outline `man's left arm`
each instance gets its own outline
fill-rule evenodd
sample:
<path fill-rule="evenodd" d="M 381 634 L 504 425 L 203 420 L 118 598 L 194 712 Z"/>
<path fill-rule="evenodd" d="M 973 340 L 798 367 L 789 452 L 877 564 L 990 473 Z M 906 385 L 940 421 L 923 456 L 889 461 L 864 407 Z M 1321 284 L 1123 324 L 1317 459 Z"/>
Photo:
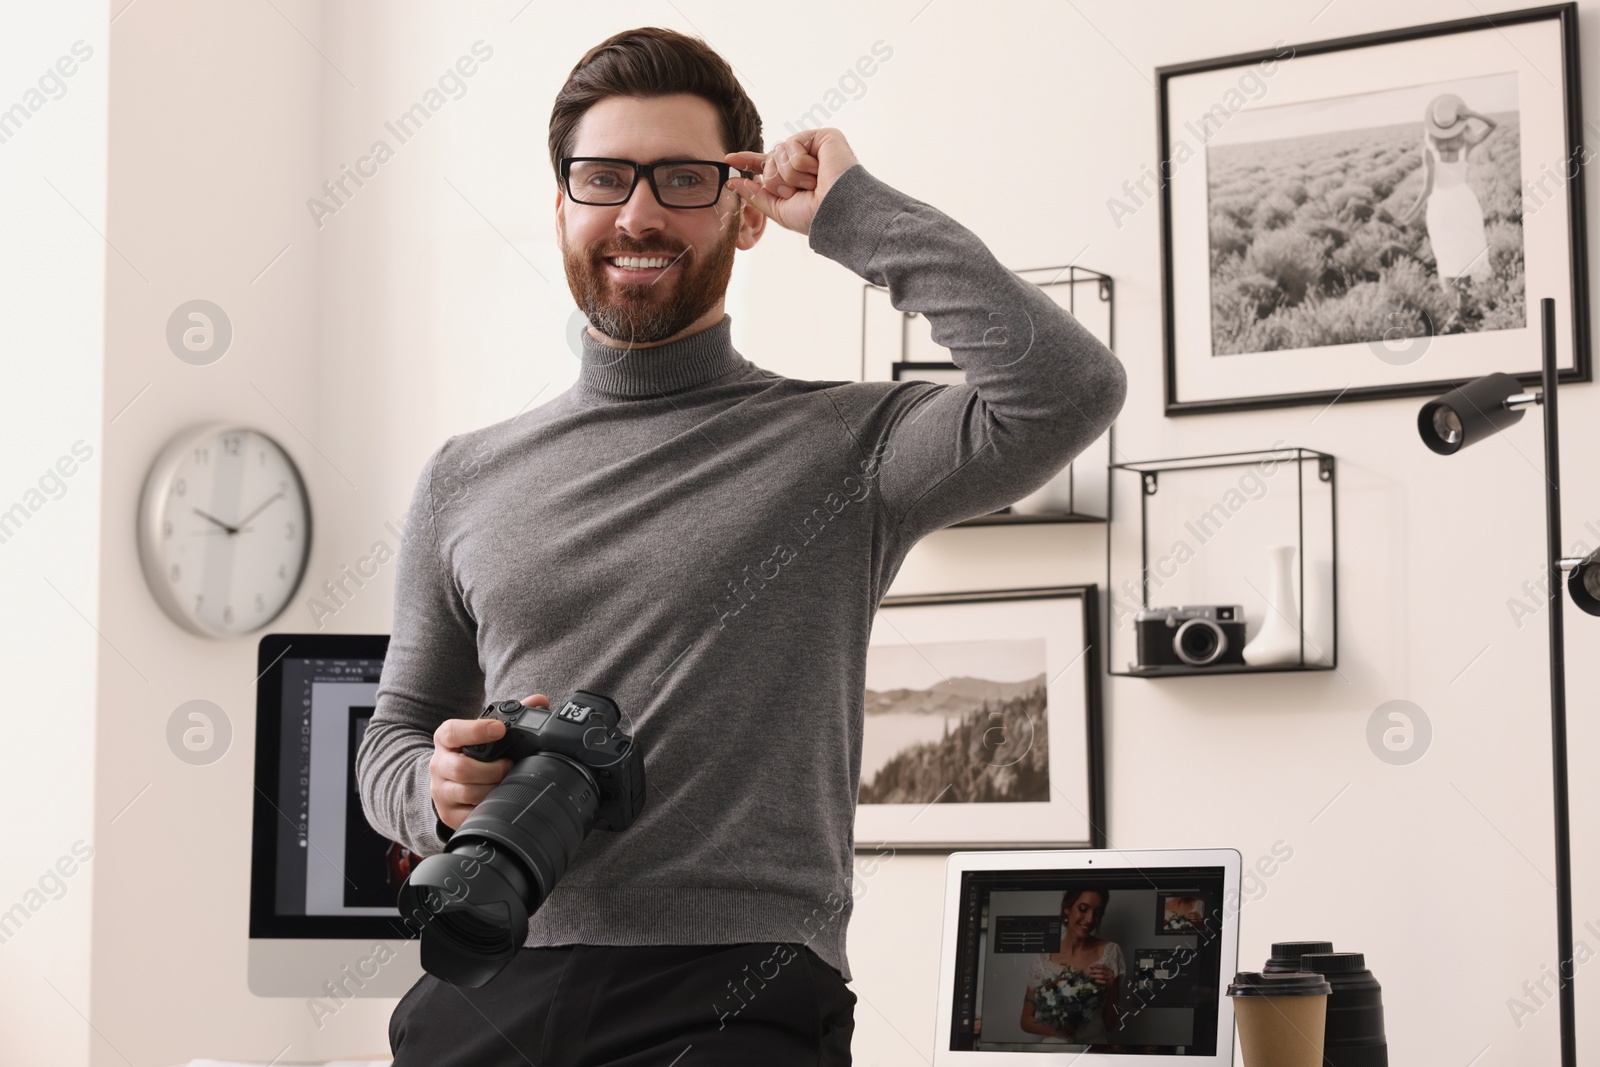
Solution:
<path fill-rule="evenodd" d="M 766 156 L 732 153 L 729 160 L 767 161 L 769 173 L 759 187 L 746 181 L 734 187 L 782 225 L 808 234 L 811 247 L 889 290 L 892 306 L 927 316 L 934 341 L 948 350 L 966 377 L 963 386 L 904 381 L 886 395 L 861 446 L 881 459 L 875 472 L 880 496 L 900 536 L 914 540 L 931 531 L 1009 504 L 1044 484 L 1111 424 L 1126 395 L 1126 373 L 1108 348 L 1036 286 L 1003 267 L 973 233 L 942 212 L 891 187 L 867 172 L 834 129 L 797 134 Z M 792 162 L 806 149 L 816 151 L 796 169 Z M 804 190 L 809 162 L 814 188 Z"/>

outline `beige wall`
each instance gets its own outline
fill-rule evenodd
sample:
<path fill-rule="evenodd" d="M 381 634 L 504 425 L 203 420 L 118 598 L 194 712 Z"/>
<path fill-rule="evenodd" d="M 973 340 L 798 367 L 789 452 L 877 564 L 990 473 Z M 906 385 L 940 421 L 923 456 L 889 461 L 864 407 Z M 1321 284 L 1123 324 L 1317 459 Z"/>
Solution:
<path fill-rule="evenodd" d="M 1243 915 L 1242 958 L 1256 962 L 1272 939 L 1323 936 L 1364 951 L 1383 985 L 1395 1061 L 1517 1065 L 1554 1061 L 1554 1009 L 1515 1026 L 1504 1003 L 1555 959 L 1543 620 L 1516 629 L 1504 604 L 1541 565 L 1537 419 L 1447 464 L 1415 443 L 1412 400 L 1174 420 L 1161 417 L 1158 213 L 1150 206 L 1116 226 L 1104 205 L 1155 159 L 1154 66 L 1464 15 L 1442 0 L 1399 8 L 1364 0 L 1296 10 L 1255 0 L 1225 5 L 818 3 L 800 9 L 630 4 L 614 22 L 538 4 L 216 4 L 142 0 L 116 16 L 68 4 L 27 18 L 26 46 L 4 32 L 2 102 L 80 36 L 98 50 L 69 91 L 0 154 L 8 222 L 2 503 L 14 499 L 79 437 L 96 456 L 0 555 L 12 764 L 0 782 L 12 825 L 0 854 L 0 908 L 16 901 L 77 838 L 93 842 L 94 857 L 0 954 L 0 1063 L 167 1064 L 202 1056 L 298 1060 L 381 1053 L 390 1001 L 355 1004 L 317 1028 L 303 1001 L 253 998 L 244 979 L 255 640 L 209 642 L 178 631 L 153 604 L 138 569 L 131 523 L 144 469 L 165 440 L 192 420 L 237 416 L 279 437 L 306 474 L 317 516 L 307 587 L 273 629 L 315 627 L 306 599 L 403 512 L 420 462 L 449 433 L 503 419 L 562 391 L 577 372 L 563 337 L 572 306 L 553 241 L 545 127 L 554 90 L 584 49 L 621 27 L 657 22 L 704 34 L 744 75 L 774 141 L 880 39 L 894 54 L 832 118 L 872 172 L 967 224 L 1016 268 L 1077 259 L 1118 279 L 1118 346 L 1132 383 L 1117 442 L 1127 459 L 1249 449 L 1283 439 L 1340 457 L 1341 660 L 1339 673 L 1163 681 L 1112 679 L 1107 688 L 1110 837 L 1119 848 L 1228 844 L 1250 861 L 1283 839 L 1295 852 Z M 861 1065 L 917 1062 L 931 1053 L 943 859 L 901 854 L 867 878 L 849 940 L 858 997 L 856 1056 Z M 860 280 L 772 226 L 756 251 L 741 257 L 729 302 L 737 348 L 760 365 L 801 378 L 856 376 Z M 1092 528 L 942 531 L 912 553 L 895 593 L 1104 581 L 1102 541 Z M 1577 917 L 1600 922 L 1594 701 L 1600 621 L 1569 614 Z M 305 204 L 481 38 L 495 54 L 337 213 L 315 221 Z M 1568 542 L 1600 517 L 1600 475 L 1581 462 L 1595 452 L 1600 390 L 1563 390 Z M 175 305 L 200 296 L 222 305 L 235 326 L 232 350 L 207 368 L 183 364 L 164 348 L 163 325 Z M 1365 746 L 1366 717 L 1391 698 L 1415 700 L 1433 717 L 1433 750 L 1409 768 L 1384 765 Z M 199 768 L 174 759 L 163 734 L 173 708 L 198 697 L 224 707 L 235 737 L 222 760 Z M 1047 199 L 1012 203 L 981 192 L 982 153 L 1025 153 L 1057 177 Z M 327 624 L 354 633 L 389 627 L 392 567 Z M 1581 1014 L 1600 1019 L 1600 978 L 1579 970 Z M 42 179 L 51 180 L 115 246 L 104 247 Z M 36 219 L 12 247 L 12 217 Z"/>

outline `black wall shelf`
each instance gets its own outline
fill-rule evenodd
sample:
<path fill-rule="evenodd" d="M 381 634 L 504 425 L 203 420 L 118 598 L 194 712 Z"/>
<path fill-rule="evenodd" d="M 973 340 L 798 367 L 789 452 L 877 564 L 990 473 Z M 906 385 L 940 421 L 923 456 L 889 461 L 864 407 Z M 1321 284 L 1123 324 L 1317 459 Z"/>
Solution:
<path fill-rule="evenodd" d="M 1109 673 L 1119 676 L 1157 678 L 1219 674 L 1272 673 L 1337 670 L 1336 458 L 1326 453 L 1294 446 L 1266 450 L 1111 464 L 1107 548 L 1107 635 Z M 1177 662 L 1178 626 L 1193 614 L 1182 609 L 1201 606 L 1218 608 L 1220 629 L 1231 636 L 1216 660 L 1206 665 Z M 1239 653 L 1270 622 L 1291 661 L 1251 663 L 1240 661 Z M 1141 653 L 1139 611 L 1171 613 L 1175 622 L 1144 622 L 1147 652 Z M 1242 639 L 1234 618 L 1220 617 L 1232 606 L 1245 624 Z"/>

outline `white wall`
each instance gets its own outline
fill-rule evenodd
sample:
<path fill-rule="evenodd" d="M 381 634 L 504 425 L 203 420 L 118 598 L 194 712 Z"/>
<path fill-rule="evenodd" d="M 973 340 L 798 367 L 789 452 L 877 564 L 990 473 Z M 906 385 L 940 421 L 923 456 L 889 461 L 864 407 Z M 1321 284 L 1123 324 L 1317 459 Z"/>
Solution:
<path fill-rule="evenodd" d="M 4 678 L 6 766 L 0 777 L 0 808 L 7 812 L 0 870 L 0 1064 L 88 1063 L 88 1033 L 79 1014 L 90 1012 L 90 909 L 104 834 L 94 818 L 96 741 L 93 721 L 97 660 L 113 653 L 95 632 L 104 440 L 101 385 L 107 248 L 101 239 L 106 220 L 106 13 L 93 3 L 67 2 L 35 7 L 5 6 L 0 13 L 0 111 L 22 104 L 21 126 L 0 125 L 0 203 L 4 218 L 0 265 L 0 576 L 0 675 Z"/>
<path fill-rule="evenodd" d="M 144 468 L 169 435 L 198 418 L 239 417 L 276 434 L 301 464 L 318 513 L 307 586 L 274 629 L 314 627 L 306 600 L 402 515 L 419 464 L 446 434 L 504 418 L 567 387 L 577 368 L 563 338 L 572 307 L 554 242 L 545 132 L 553 92 L 584 49 L 628 25 L 659 23 L 703 34 L 741 71 L 775 141 L 880 39 L 894 54 L 832 118 L 873 173 L 971 226 L 1009 266 L 1078 260 L 1118 279 L 1118 347 L 1133 385 L 1117 436 L 1126 459 L 1259 448 L 1281 437 L 1340 459 L 1341 661 L 1338 673 L 1160 681 L 1112 679 L 1107 692 L 1110 839 L 1118 848 L 1232 844 L 1251 862 L 1283 839 L 1295 852 L 1243 916 L 1242 957 L 1258 962 L 1272 939 L 1324 936 L 1365 951 L 1384 988 L 1395 1062 L 1549 1063 L 1556 1053 L 1553 1007 L 1516 1029 L 1504 1004 L 1555 958 L 1543 619 L 1516 629 L 1504 605 L 1542 565 L 1537 419 L 1448 463 L 1415 443 L 1412 400 L 1174 420 L 1161 417 L 1157 210 L 1151 205 L 1116 227 L 1104 202 L 1156 161 L 1154 66 L 1463 15 L 1441 0 L 1397 8 L 1365 0 L 1294 10 L 1256 0 L 1219 6 L 826 2 L 774 12 L 737 5 L 624 5 L 614 21 L 536 3 L 223 5 L 142 0 L 110 17 L 62 8 L 8 50 L 0 101 L 79 36 L 98 48 L 82 73 L 110 79 L 109 167 L 94 160 L 96 92 L 87 77 L 36 118 L 67 162 L 0 149 L 0 186 L 41 215 L 28 253 L 7 249 L 6 443 L 0 504 L 14 499 L 78 436 L 96 445 L 95 460 L 0 553 L 7 673 L 21 706 L 77 709 L 66 731 L 14 710 L 20 761 L 0 782 L 14 819 L 0 873 L 0 908 L 11 903 L 77 837 L 94 841 L 95 859 L 0 954 L 0 1062 L 130 1063 L 143 1067 L 205 1056 L 305 1059 L 381 1053 L 390 1002 L 354 1004 L 317 1029 L 302 1001 L 253 998 L 244 983 L 254 639 L 218 643 L 184 635 L 152 603 L 137 566 L 131 521 Z M 859 1064 L 916 1063 L 931 1051 L 942 859 L 901 854 L 869 878 L 851 929 Z M 752 255 L 741 256 L 729 302 L 737 348 L 760 365 L 801 378 L 855 377 L 860 281 L 774 226 Z M 896 593 L 1104 581 L 1102 544 L 1093 528 L 941 531 L 916 549 L 895 586 Z M 1577 918 L 1600 922 L 1593 709 L 1600 621 L 1569 614 Z M 305 205 L 480 38 L 495 54 L 336 214 L 315 223 Z M 1585 386 L 1563 390 L 1568 542 L 1600 515 L 1600 476 L 1581 464 L 1593 451 L 1600 392 Z M 1377 704 L 1401 696 L 1425 707 L 1436 729 L 1432 751 L 1411 767 L 1386 766 L 1365 747 L 1365 721 Z M 161 337 L 172 308 L 197 296 L 217 301 L 234 321 L 233 349 L 207 368 L 178 362 Z M 165 721 L 178 704 L 202 696 L 225 708 L 233 747 L 211 766 L 183 765 L 165 747 Z M 1047 200 L 1008 203 L 982 191 L 986 158 L 1035 160 L 1056 176 Z M 328 627 L 370 633 L 389 626 L 392 569 L 367 585 Z M 55 756 L 89 718 L 86 664 L 96 665 L 93 755 Z M 40 178 L 53 179 L 116 248 L 90 241 Z M 1600 973 L 1579 969 L 1580 1013 L 1600 1018 Z M 63 277 L 33 268 L 45 253 L 94 278 Z M 44 575 L 95 623 L 99 638 L 38 579 Z M 105 346 L 94 352 L 103 262 Z"/>

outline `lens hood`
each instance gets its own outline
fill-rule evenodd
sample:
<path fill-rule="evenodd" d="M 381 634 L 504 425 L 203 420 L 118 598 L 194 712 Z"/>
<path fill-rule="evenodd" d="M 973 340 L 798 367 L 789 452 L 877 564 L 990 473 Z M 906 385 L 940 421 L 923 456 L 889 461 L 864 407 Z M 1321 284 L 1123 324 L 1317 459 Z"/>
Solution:
<path fill-rule="evenodd" d="M 492 841 L 474 840 L 455 850 L 427 857 L 418 864 L 400 890 L 399 907 L 407 923 L 421 928 L 421 963 L 427 972 L 461 987 L 474 988 L 484 985 L 510 962 L 525 939 L 529 914 L 525 901 L 530 898 L 530 880 L 520 864 Z"/>

